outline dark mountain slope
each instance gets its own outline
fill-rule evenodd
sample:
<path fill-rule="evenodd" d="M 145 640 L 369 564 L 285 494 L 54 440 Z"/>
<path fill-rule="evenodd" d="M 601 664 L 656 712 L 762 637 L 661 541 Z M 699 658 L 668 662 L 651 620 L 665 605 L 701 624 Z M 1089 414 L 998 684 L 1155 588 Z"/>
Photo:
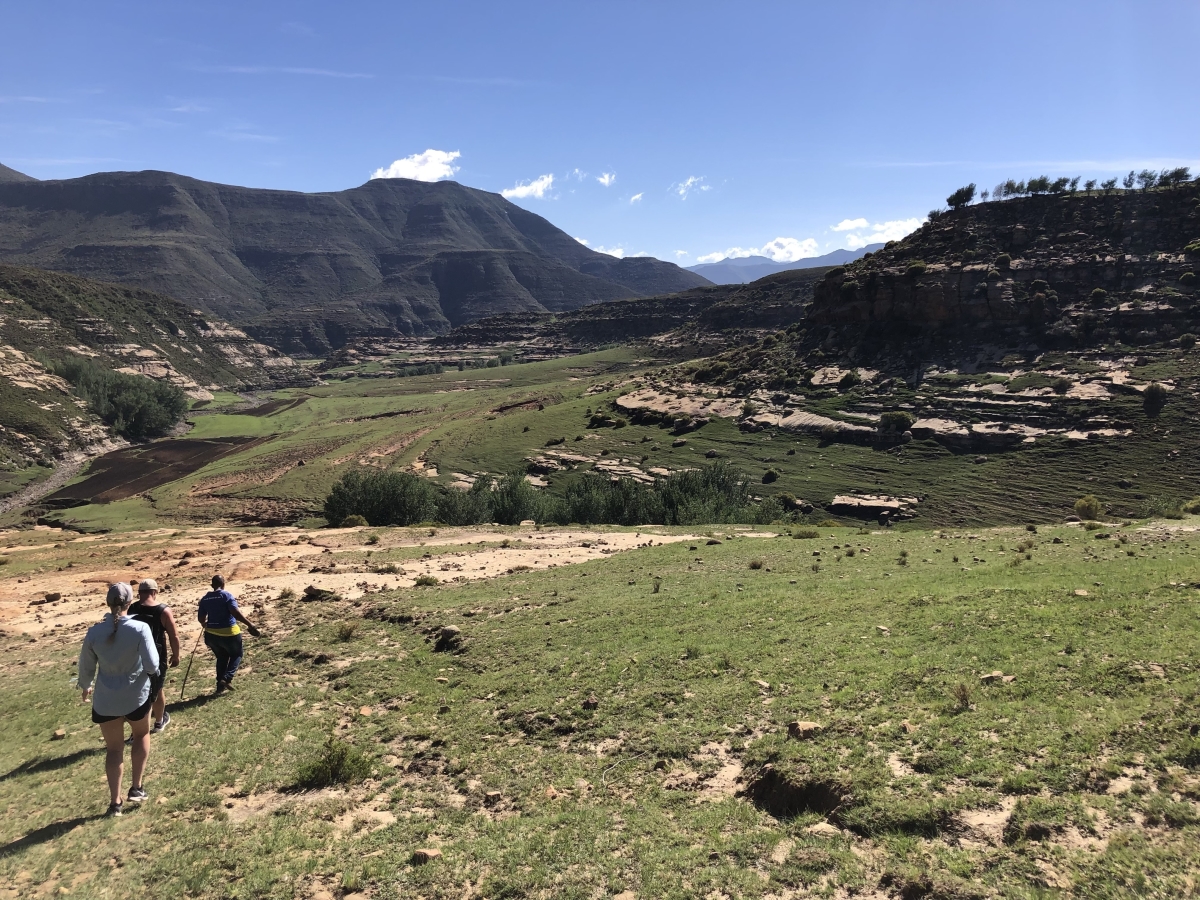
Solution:
<path fill-rule="evenodd" d="M 343 192 L 312 194 L 218 185 L 165 172 L 106 173 L 62 181 L 0 183 L 0 261 L 27 264 L 141 286 L 169 294 L 232 321 L 261 339 L 293 351 L 322 352 L 355 336 L 440 333 L 482 315 L 570 310 L 590 303 L 684 289 L 707 283 L 704 278 L 652 258 L 620 260 L 590 250 L 545 220 L 496 195 L 449 182 L 428 183 L 382 178 Z"/>
<path fill-rule="evenodd" d="M 34 178 L 4 165 L 0 163 L 0 183 L 11 182 L 28 182 L 37 181 Z"/>

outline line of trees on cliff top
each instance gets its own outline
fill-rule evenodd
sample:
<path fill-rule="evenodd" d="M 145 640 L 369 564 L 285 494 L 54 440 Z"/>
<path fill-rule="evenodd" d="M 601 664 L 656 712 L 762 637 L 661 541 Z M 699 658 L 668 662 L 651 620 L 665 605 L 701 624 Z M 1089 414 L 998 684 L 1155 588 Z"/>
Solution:
<path fill-rule="evenodd" d="M 1024 181 L 1007 180 L 996 185 L 991 192 L 985 189 L 978 194 L 980 201 L 999 200 L 1015 197 L 1048 194 L 1076 194 L 1080 187 L 1081 177 L 1052 179 L 1043 175 Z M 1154 188 L 1176 188 L 1192 179 L 1189 167 L 1178 167 L 1171 169 L 1163 169 L 1159 172 L 1148 169 L 1137 172 L 1132 170 L 1122 179 L 1121 184 L 1126 191 L 1138 188 L 1145 191 Z M 959 209 L 972 203 L 976 197 L 976 184 L 972 183 L 955 191 L 946 198 L 947 205 L 952 209 Z M 1084 182 L 1083 189 L 1089 193 L 1099 189 L 1109 194 L 1117 188 L 1118 179 L 1112 178 L 1102 182 L 1092 179 Z"/>

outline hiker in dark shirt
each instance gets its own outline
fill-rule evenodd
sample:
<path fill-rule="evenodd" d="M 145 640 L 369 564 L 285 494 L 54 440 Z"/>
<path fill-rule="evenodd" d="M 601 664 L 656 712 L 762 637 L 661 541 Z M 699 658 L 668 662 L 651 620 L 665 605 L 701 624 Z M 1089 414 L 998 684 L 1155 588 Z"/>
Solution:
<path fill-rule="evenodd" d="M 233 595 L 224 589 L 225 581 L 221 575 L 214 575 L 211 582 L 213 589 L 202 597 L 199 603 L 197 617 L 204 630 L 204 641 L 216 656 L 216 693 L 219 694 L 233 689 L 232 681 L 242 661 L 244 651 L 239 622 L 253 636 L 259 636 L 259 630 L 243 616 Z"/>
<path fill-rule="evenodd" d="M 170 722 L 170 715 L 166 712 L 164 686 L 168 668 L 178 667 L 180 658 L 180 641 L 175 621 L 171 610 L 168 606 L 157 603 L 158 587 L 154 579 L 144 579 L 138 586 L 138 601 L 131 605 L 128 614 L 133 618 L 149 626 L 158 652 L 160 663 L 158 672 L 151 676 L 151 694 L 153 698 L 151 734 L 161 733 Z M 169 658 L 167 651 L 168 641 L 170 645 Z"/>

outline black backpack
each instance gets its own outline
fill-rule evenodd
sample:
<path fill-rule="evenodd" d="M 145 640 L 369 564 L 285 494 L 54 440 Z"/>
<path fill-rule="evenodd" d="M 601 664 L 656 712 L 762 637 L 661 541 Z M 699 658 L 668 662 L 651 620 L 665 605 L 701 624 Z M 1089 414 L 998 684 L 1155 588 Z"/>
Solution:
<path fill-rule="evenodd" d="M 144 623 L 151 629 L 152 637 L 159 654 L 160 662 L 160 669 L 165 668 L 167 663 L 166 646 L 166 632 L 162 622 L 162 612 L 167 608 L 165 604 L 146 605 L 140 600 L 129 606 L 128 615 L 135 620 Z"/>

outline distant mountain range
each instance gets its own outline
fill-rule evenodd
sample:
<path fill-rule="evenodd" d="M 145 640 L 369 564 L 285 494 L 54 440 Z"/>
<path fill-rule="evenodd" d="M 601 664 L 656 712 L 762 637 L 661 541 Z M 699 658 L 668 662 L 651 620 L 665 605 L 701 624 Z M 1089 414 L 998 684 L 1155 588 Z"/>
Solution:
<path fill-rule="evenodd" d="M 404 179 L 377 179 L 346 191 L 312 194 L 221 185 L 160 171 L 99 173 L 70 180 L 39 181 L 0 166 L 0 263 L 27 265 L 141 287 L 169 295 L 237 325 L 257 339 L 292 353 L 322 354 L 358 336 L 440 334 L 464 322 L 499 313 L 563 312 L 596 302 L 669 293 L 709 284 L 707 278 L 654 258 L 619 259 L 590 250 L 551 223 L 497 195 L 447 181 L 428 183 Z"/>
<path fill-rule="evenodd" d="M 867 253 L 881 249 L 885 244 L 878 243 L 868 245 L 858 250 L 839 249 L 821 256 L 781 263 L 762 256 L 753 256 L 737 258 L 729 258 L 716 262 L 688 267 L 688 271 L 702 276 L 715 284 L 745 284 L 782 271 L 843 265 L 858 259 Z"/>

